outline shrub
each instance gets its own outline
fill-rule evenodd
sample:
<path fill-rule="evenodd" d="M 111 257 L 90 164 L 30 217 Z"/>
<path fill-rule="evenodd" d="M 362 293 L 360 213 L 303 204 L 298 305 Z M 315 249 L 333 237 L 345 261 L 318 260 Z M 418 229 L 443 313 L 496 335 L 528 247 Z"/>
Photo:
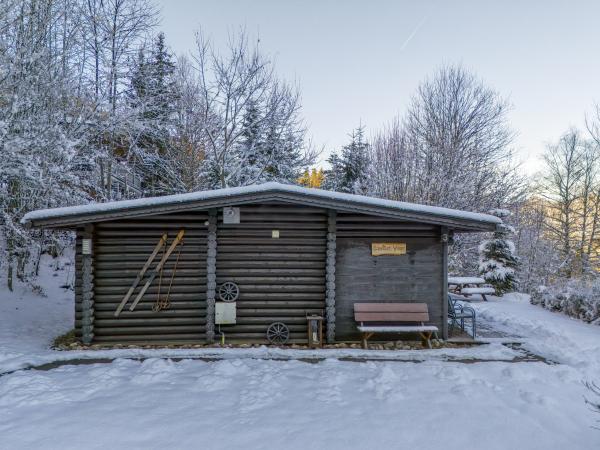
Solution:
<path fill-rule="evenodd" d="M 554 311 L 558 311 L 575 318 L 591 323 L 600 324 L 600 280 L 571 279 L 567 280 L 559 280 L 548 286 L 539 286 L 531 291 L 531 303 L 542 306 L 547 309 Z"/>

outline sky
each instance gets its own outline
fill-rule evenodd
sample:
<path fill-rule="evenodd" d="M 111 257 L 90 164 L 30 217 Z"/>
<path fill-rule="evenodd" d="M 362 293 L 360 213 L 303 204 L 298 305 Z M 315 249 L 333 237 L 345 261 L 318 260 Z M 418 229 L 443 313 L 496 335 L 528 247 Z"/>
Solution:
<path fill-rule="evenodd" d="M 370 135 L 382 128 L 394 118 L 404 113 L 419 83 L 445 64 L 460 64 L 508 99 L 512 106 L 509 116 L 510 124 L 517 133 L 514 145 L 524 172 L 534 173 L 540 166 L 539 156 L 548 142 L 555 141 L 571 127 L 584 128 L 586 114 L 591 115 L 595 103 L 600 101 L 600 27 L 596 24 L 600 13 L 600 1 L 546 1 L 476 0 L 469 1 L 315 0 L 156 0 L 161 10 L 161 28 L 176 55 L 193 51 L 195 30 L 201 28 L 217 47 L 225 45 L 228 34 L 242 27 L 260 39 L 261 50 L 273 58 L 279 75 L 286 80 L 298 83 L 302 92 L 303 112 L 314 144 L 325 149 L 323 156 L 347 143 L 349 132 L 362 123 Z"/>

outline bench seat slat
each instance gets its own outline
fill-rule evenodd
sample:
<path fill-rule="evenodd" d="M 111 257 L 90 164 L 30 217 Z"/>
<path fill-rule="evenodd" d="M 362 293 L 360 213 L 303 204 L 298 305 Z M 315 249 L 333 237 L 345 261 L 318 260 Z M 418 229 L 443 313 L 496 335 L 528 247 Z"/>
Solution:
<path fill-rule="evenodd" d="M 397 332 L 435 332 L 439 331 L 438 327 L 430 325 L 418 326 L 419 325 L 396 326 L 390 326 L 386 325 L 384 326 L 358 326 L 358 330 L 361 332 L 381 332 L 385 333 L 388 332 L 392 333 Z"/>
<path fill-rule="evenodd" d="M 419 313 L 419 312 L 426 313 L 428 312 L 428 307 L 426 303 L 354 303 L 354 312 L 378 312 Z"/>
<path fill-rule="evenodd" d="M 429 322 L 429 316 L 427 312 L 355 312 L 355 320 L 358 322 Z"/>
<path fill-rule="evenodd" d="M 493 294 L 495 293 L 495 289 L 490 287 L 476 287 L 472 288 L 462 288 L 460 292 L 464 294 Z"/>

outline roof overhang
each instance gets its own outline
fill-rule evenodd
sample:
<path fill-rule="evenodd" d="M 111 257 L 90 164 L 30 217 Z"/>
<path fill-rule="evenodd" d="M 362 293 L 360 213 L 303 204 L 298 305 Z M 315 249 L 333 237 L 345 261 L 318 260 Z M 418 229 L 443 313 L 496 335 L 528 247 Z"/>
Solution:
<path fill-rule="evenodd" d="M 407 221 L 425 223 L 442 226 L 458 232 L 471 232 L 494 231 L 501 220 L 494 216 L 450 209 L 399 202 L 349 194 L 345 194 L 273 183 L 267 183 L 260 185 L 159 197 L 139 199 L 35 211 L 26 214 L 22 222 L 27 226 L 49 228 L 73 228 L 85 224 L 194 210 L 204 210 L 227 206 L 233 206 L 263 202 L 272 202 L 298 204 L 340 211 L 359 213 Z"/>

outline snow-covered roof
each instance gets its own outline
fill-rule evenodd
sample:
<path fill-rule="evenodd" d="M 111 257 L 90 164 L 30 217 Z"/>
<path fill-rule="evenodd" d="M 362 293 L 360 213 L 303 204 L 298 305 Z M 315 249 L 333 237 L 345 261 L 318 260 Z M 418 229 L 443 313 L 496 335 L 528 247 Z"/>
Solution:
<path fill-rule="evenodd" d="M 121 218 L 181 211 L 187 208 L 206 208 L 240 204 L 261 200 L 271 200 L 305 204 L 341 210 L 348 210 L 370 214 L 451 226 L 456 225 L 452 228 L 478 231 L 493 230 L 497 224 L 502 223 L 501 219 L 492 215 L 370 197 L 303 187 L 272 182 L 262 184 L 156 197 L 100 203 L 91 203 L 86 205 L 38 210 L 27 213 L 22 220 L 23 224 L 33 226 L 67 226 Z"/>

